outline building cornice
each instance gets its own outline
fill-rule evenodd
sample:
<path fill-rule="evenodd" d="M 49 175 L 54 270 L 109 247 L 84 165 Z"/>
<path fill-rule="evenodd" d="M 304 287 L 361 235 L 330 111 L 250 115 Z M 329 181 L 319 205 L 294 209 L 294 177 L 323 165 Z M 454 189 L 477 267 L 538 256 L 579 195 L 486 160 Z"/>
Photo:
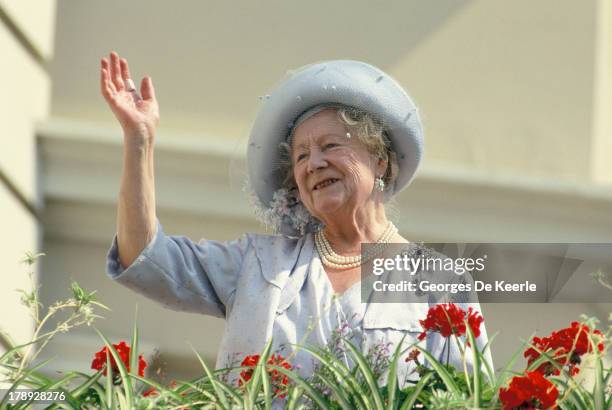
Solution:
<path fill-rule="evenodd" d="M 401 220 L 397 227 L 412 240 L 435 240 L 476 242 L 612 242 L 612 188 L 583 183 L 532 179 L 524 177 L 513 177 L 437 165 L 424 166 L 410 187 L 402 192 L 391 206 L 390 214 L 401 213 Z M 68 217 L 83 222 L 79 230 L 80 239 L 108 242 L 108 222 L 113 226 L 122 158 L 122 140 L 119 130 L 72 120 L 54 118 L 39 125 L 38 131 L 42 160 L 43 185 L 46 207 L 47 233 L 65 236 L 74 235 L 74 224 L 66 223 Z M 158 213 L 166 215 L 165 222 L 179 230 L 183 228 L 197 236 L 192 220 L 210 217 L 220 221 L 240 221 L 248 229 L 257 229 L 251 208 L 242 189 L 245 148 L 213 137 L 165 134 L 156 140 L 156 194 Z"/>

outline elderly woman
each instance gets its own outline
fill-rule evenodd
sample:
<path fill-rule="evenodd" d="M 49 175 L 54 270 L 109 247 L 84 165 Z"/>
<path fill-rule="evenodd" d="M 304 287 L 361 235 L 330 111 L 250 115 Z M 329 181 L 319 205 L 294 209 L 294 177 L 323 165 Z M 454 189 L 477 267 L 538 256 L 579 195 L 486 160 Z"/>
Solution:
<path fill-rule="evenodd" d="M 265 97 L 249 138 L 248 159 L 250 183 L 261 206 L 259 215 L 277 229 L 278 235 L 246 234 L 237 240 L 221 243 L 210 239 L 194 243 L 189 238 L 166 235 L 156 217 L 153 156 L 159 112 L 151 78 L 143 78 L 139 93 L 131 80 L 127 61 L 113 53 L 101 62 L 101 91 L 124 131 L 124 159 L 118 210 L 117 233 L 108 256 L 107 271 L 114 280 L 172 309 L 223 317 L 227 322 L 217 361 L 218 368 L 236 365 L 244 355 L 260 352 L 271 337 L 274 351 L 280 351 L 307 376 L 313 372 L 313 358 L 294 345 L 329 345 L 338 329 L 351 329 L 348 335 L 365 353 L 378 345 L 398 344 L 406 334 L 406 346 L 416 341 L 422 329 L 418 320 L 427 316 L 428 303 L 370 303 L 361 297 L 361 266 L 391 243 L 409 244 L 386 215 L 384 203 L 412 181 L 422 155 L 423 136 L 420 120 L 414 104 L 397 82 L 375 67 L 357 61 L 331 61 L 310 65 L 297 70 L 270 95 Z M 435 356 L 442 356 L 444 340 L 432 334 L 423 342 Z M 361 256 L 361 243 L 375 243 L 370 252 Z M 413 364 L 400 360 L 400 373 L 406 374 Z M 460 365 L 458 353 L 453 349 L 450 361 Z M 486 342 L 486 332 L 481 333 L 479 344 Z"/>

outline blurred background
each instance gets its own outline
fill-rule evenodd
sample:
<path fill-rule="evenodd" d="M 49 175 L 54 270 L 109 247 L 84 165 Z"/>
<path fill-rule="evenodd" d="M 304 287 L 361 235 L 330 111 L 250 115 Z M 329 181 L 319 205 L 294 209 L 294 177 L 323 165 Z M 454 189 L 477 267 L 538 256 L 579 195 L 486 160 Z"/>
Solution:
<path fill-rule="evenodd" d="M 122 154 L 122 133 L 99 93 L 99 59 L 113 49 L 128 59 L 137 85 L 144 74 L 153 77 L 161 107 L 161 122 L 156 144 L 157 213 L 167 233 L 226 240 L 247 232 L 263 232 L 242 190 L 246 141 L 261 99 L 292 69 L 318 60 L 346 58 L 367 61 L 394 76 L 415 99 L 425 124 L 426 156 L 417 180 L 396 199 L 400 232 L 412 241 L 514 242 L 612 242 L 612 4 L 605 0 L 424 1 L 209 2 L 0 0 L 0 205 L 1 249 L 0 326 L 18 341 L 28 341 L 34 325 L 15 288 L 28 288 L 27 268 L 19 262 L 26 251 L 45 252 L 36 274 L 44 306 L 71 295 L 69 285 L 74 279 L 112 309 L 95 325 L 114 342 L 130 339 L 137 305 L 142 351 L 150 361 L 157 350 L 156 362 L 171 379 L 200 375 L 199 365 L 188 341 L 213 364 L 224 324 L 222 320 L 167 310 L 112 282 L 105 274 L 105 256 L 114 233 Z M 542 335 L 578 319 L 581 313 L 599 317 L 606 327 L 611 303 L 565 304 L 485 304 L 483 309 L 489 335 L 500 332 L 493 347 L 495 366 L 501 366 L 534 330 Z M 102 342 L 92 329 L 86 326 L 60 336 L 48 346 L 42 358 L 55 357 L 46 370 L 87 369 Z"/>

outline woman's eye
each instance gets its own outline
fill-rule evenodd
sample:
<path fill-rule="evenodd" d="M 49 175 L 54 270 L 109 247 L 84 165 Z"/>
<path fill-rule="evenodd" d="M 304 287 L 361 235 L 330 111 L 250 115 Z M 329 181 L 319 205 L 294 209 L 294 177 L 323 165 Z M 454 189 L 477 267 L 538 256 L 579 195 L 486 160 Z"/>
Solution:
<path fill-rule="evenodd" d="M 324 149 L 327 149 L 332 148 L 340 145 L 336 143 L 329 143 L 324 146 Z"/>
<path fill-rule="evenodd" d="M 305 157 L 306 159 L 306 154 L 299 154 L 298 156 L 297 154 L 296 161 L 300 161 L 304 159 Z"/>

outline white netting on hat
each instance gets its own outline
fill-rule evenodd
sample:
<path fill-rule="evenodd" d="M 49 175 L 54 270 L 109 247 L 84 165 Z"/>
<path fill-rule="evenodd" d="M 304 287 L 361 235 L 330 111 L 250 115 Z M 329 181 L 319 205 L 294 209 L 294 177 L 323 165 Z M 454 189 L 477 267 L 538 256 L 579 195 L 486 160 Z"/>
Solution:
<path fill-rule="evenodd" d="M 254 211 L 256 219 L 272 232 L 294 237 L 302 236 L 309 232 L 313 232 L 323 227 L 322 223 L 312 216 L 306 208 L 300 201 L 295 190 L 290 191 L 285 188 L 281 188 L 274 192 L 272 200 L 268 206 L 264 206 L 259 198 L 251 187 L 247 179 L 244 190 L 248 197 L 249 203 Z"/>

